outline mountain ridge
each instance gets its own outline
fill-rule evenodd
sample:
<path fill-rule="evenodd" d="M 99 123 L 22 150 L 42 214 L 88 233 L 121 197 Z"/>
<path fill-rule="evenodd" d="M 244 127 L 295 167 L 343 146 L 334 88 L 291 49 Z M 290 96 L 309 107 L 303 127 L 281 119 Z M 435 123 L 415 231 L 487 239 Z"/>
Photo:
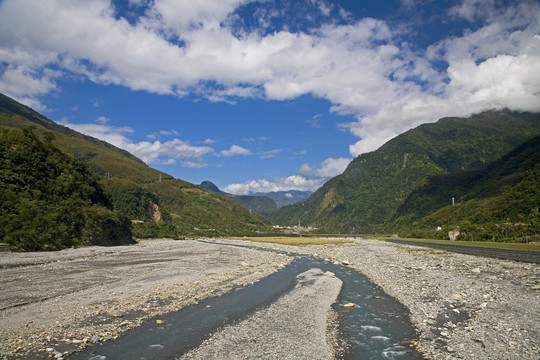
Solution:
<path fill-rule="evenodd" d="M 248 195 L 237 195 L 228 193 L 223 191 L 219 189 L 216 185 L 209 181 L 204 181 L 198 186 L 208 191 L 228 198 L 238 203 L 248 210 L 253 211 L 262 215 L 266 216 L 277 210 L 278 206 L 272 199 L 266 196 Z"/>
<path fill-rule="evenodd" d="M 388 222 L 387 229 L 398 230 L 406 236 L 446 237 L 446 233 L 437 234 L 436 228 L 447 230 L 459 228 L 463 239 L 491 240 L 503 237 L 514 238 L 525 235 L 537 234 L 540 230 L 540 215 L 538 210 L 540 205 L 540 136 L 536 136 L 520 145 L 481 170 L 435 176 L 430 178 L 423 184 L 413 191 Z M 519 228 L 512 224 L 522 224 Z"/>
<path fill-rule="evenodd" d="M 269 217 L 274 223 L 281 225 L 293 225 L 299 222 L 333 233 L 376 233 L 384 230 L 384 225 L 397 210 L 399 206 L 420 183 L 431 176 L 469 170 L 477 170 L 493 161 L 524 141 L 540 133 L 540 114 L 523 113 L 502 110 L 500 111 L 489 111 L 466 118 L 443 118 L 435 123 L 421 125 L 392 139 L 374 151 L 360 155 L 351 162 L 344 173 L 329 180 L 308 199 L 297 204 L 281 208 Z"/>

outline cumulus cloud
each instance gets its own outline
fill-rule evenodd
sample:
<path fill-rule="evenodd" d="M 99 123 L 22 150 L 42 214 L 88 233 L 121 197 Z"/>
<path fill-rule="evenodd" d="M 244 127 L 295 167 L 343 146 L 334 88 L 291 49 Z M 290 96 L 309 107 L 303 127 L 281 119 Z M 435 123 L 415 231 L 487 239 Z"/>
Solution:
<path fill-rule="evenodd" d="M 221 155 L 226 157 L 237 156 L 239 155 L 242 156 L 252 155 L 251 151 L 238 145 L 233 145 L 227 150 L 225 150 L 221 151 Z"/>
<path fill-rule="evenodd" d="M 420 49 L 408 43 L 401 27 L 393 28 L 384 21 L 371 18 L 353 19 L 351 14 L 323 0 L 314 0 L 310 2 L 319 12 L 319 20 L 339 13 L 340 21 L 327 21 L 307 30 L 290 30 L 287 26 L 267 32 L 272 23 L 264 20 L 281 14 L 270 9 L 255 13 L 261 29 L 235 26 L 237 9 L 251 2 L 247 0 L 176 1 L 172 0 L 130 1 L 131 6 L 148 6 L 144 14 L 132 23 L 118 16 L 108 0 L 82 1 L 3 0 L 0 8 L 0 91 L 41 110 L 40 95 L 57 91 L 56 79 L 68 76 L 79 76 L 100 84 L 115 84 L 138 90 L 183 97 L 192 92 L 211 101 L 226 101 L 232 103 L 244 98 L 259 98 L 275 100 L 291 99 L 307 94 L 328 100 L 336 113 L 354 115 L 357 121 L 341 125 L 360 139 L 349 147 L 351 156 L 374 150 L 392 137 L 414 126 L 446 116 L 465 116 L 488 109 L 510 108 L 515 110 L 540 111 L 540 3 L 531 0 L 517 1 L 501 7 L 498 1 L 462 0 L 448 10 L 448 18 L 462 19 L 472 25 L 464 31 Z M 154 142 L 140 145 L 137 150 L 179 146 L 180 144 Z M 222 152 L 222 156 L 247 155 L 250 150 L 232 147 Z M 300 170 L 306 175 L 315 171 L 307 166 Z M 419 2 L 402 0 L 409 7 L 414 7 Z"/>
<path fill-rule="evenodd" d="M 320 179 L 307 179 L 301 176 L 295 175 L 284 178 L 275 178 L 272 182 L 265 179 L 253 180 L 240 184 L 231 184 L 225 187 L 224 191 L 234 194 L 241 195 L 246 195 L 258 192 L 264 192 L 283 191 L 292 190 L 313 191 L 321 186 L 325 182 Z"/>
<path fill-rule="evenodd" d="M 260 192 L 285 191 L 290 190 L 314 191 L 331 178 L 342 173 L 352 159 L 340 158 L 336 159 L 330 158 L 320 163 L 320 168 L 313 168 L 306 164 L 302 165 L 295 175 L 282 178 L 278 177 L 270 181 L 265 179 L 253 180 L 244 183 L 232 184 L 225 187 L 224 191 L 234 194 L 245 195 Z"/>
<path fill-rule="evenodd" d="M 298 171 L 297 174 L 307 179 L 328 179 L 343 173 L 343 172 L 351 161 L 351 159 L 347 158 L 340 158 L 336 159 L 332 158 L 328 158 L 321 163 L 319 168 L 313 168 L 307 164 L 303 164 Z"/>
<path fill-rule="evenodd" d="M 178 160 L 183 167 L 195 168 L 199 168 L 207 166 L 204 157 L 206 155 L 215 154 L 214 149 L 206 146 L 193 146 L 188 142 L 177 139 L 162 142 L 158 140 L 152 142 L 148 141 L 134 142 L 126 136 L 135 132 L 131 127 L 119 127 L 107 125 L 100 121 L 102 117 L 95 120 L 99 123 L 74 124 L 65 119 L 59 122 L 63 125 L 89 136 L 95 137 L 110 143 L 135 155 L 148 164 L 165 164 L 169 165 L 176 164 Z"/>

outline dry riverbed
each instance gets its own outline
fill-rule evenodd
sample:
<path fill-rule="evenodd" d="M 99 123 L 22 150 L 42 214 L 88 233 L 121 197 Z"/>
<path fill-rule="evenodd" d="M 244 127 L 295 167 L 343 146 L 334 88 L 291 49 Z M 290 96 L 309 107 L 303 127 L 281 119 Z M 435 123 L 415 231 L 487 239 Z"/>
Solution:
<path fill-rule="evenodd" d="M 0 253 L 0 357 L 23 357 L 30 352 L 41 351 L 59 359 L 63 352 L 115 338 L 125 331 L 141 324 L 145 319 L 181 308 L 209 296 L 221 294 L 233 288 L 251 283 L 278 270 L 293 259 L 278 253 L 190 240 L 150 240 L 132 246 L 107 248 L 97 247 L 73 249 L 49 253 Z M 409 309 L 412 322 L 420 334 L 414 345 L 429 359 L 540 359 L 540 265 L 470 256 L 371 240 L 357 240 L 348 244 L 291 246 L 263 243 L 250 243 L 254 246 L 304 253 L 345 264 L 362 273 Z M 218 240 L 228 244 L 247 244 L 241 241 Z"/>
<path fill-rule="evenodd" d="M 362 273 L 409 309 L 411 320 L 418 331 L 419 337 L 415 344 L 425 357 L 431 359 L 540 359 L 540 265 L 466 255 L 425 248 L 394 244 L 373 240 L 355 240 L 354 243 L 338 245 L 293 247 L 268 244 L 264 246 L 280 250 L 292 250 L 343 263 Z"/>
<path fill-rule="evenodd" d="M 240 247 L 219 245 L 191 240 L 147 240 L 136 245 L 121 247 L 91 247 L 43 253 L 0 253 L 0 357 L 25 357 L 31 352 L 39 351 L 60 358 L 62 354 L 90 344 L 114 339 L 127 330 L 140 325 L 145 319 L 176 310 L 199 301 L 204 298 L 221 294 L 233 288 L 248 285 L 276 271 L 290 262 L 293 258 L 270 252 L 264 252 Z"/>

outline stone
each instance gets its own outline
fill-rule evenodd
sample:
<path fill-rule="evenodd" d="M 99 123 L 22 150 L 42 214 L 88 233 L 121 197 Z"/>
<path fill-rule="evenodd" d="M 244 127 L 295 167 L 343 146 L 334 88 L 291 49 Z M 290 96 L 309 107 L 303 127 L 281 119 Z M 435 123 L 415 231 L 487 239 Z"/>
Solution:
<path fill-rule="evenodd" d="M 456 294 L 452 294 L 450 298 L 455 301 L 462 301 L 463 299 L 462 295 L 457 293 Z"/>
<path fill-rule="evenodd" d="M 119 311 L 115 309 L 114 309 L 108 312 L 108 314 L 109 316 L 114 317 L 123 317 L 123 314 Z"/>
<path fill-rule="evenodd" d="M 349 261 L 345 260 L 343 260 L 341 264 L 344 265 L 349 265 L 350 264 Z"/>

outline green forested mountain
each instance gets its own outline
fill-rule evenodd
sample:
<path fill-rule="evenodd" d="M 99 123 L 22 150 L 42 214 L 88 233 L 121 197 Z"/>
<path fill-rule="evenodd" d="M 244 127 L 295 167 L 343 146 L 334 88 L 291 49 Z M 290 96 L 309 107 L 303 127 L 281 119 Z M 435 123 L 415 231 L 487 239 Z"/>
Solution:
<path fill-rule="evenodd" d="M 91 171 L 101 177 L 101 183 L 106 194 L 110 197 L 115 208 L 132 220 L 138 220 L 133 226 L 133 234 L 138 237 L 147 237 L 162 236 L 175 237 L 189 235 L 247 234 L 255 231 L 269 229 L 269 223 L 260 215 L 248 211 L 232 200 L 208 192 L 194 185 L 153 169 L 131 154 L 103 141 L 84 135 L 58 124 L 6 96 L 0 94 L 0 125 L 22 129 L 33 128 L 32 132 L 41 139 L 49 139 L 51 144 L 88 166 Z"/>
<path fill-rule="evenodd" d="M 330 180 L 311 196 L 308 200 L 280 209 L 270 216 L 271 220 L 280 225 L 291 225 L 299 223 L 314 226 L 326 232 L 361 233 L 373 233 L 383 231 L 384 226 L 413 191 L 431 176 L 477 170 L 496 160 L 526 140 L 540 134 L 540 114 L 521 113 L 504 110 L 486 112 L 467 118 L 444 118 L 433 124 L 425 124 L 404 133 L 391 140 L 375 151 L 363 154 L 354 159 L 343 174 Z"/>
<path fill-rule="evenodd" d="M 278 206 L 271 198 L 264 196 L 238 195 L 231 194 L 223 191 L 219 189 L 216 185 L 209 181 L 204 181 L 198 186 L 208 191 L 228 198 L 238 203 L 248 210 L 266 216 L 277 210 Z"/>
<path fill-rule="evenodd" d="M 540 135 L 515 148 L 498 160 L 481 170 L 435 176 L 430 178 L 410 194 L 387 225 L 387 229 L 399 231 L 401 235 L 446 238 L 448 230 L 459 228 L 462 232 L 461 238 L 472 240 L 508 239 L 540 233 Z M 441 227 L 443 231 L 437 232 L 436 227 Z"/>
<path fill-rule="evenodd" d="M 0 239 L 15 250 L 55 250 L 70 246 L 97 244 L 118 244 L 130 242 L 132 237 L 129 220 L 114 210 L 99 181 L 99 177 L 91 172 L 85 165 L 65 154 L 51 144 L 51 136 L 44 142 L 30 131 L 0 126 Z"/>

